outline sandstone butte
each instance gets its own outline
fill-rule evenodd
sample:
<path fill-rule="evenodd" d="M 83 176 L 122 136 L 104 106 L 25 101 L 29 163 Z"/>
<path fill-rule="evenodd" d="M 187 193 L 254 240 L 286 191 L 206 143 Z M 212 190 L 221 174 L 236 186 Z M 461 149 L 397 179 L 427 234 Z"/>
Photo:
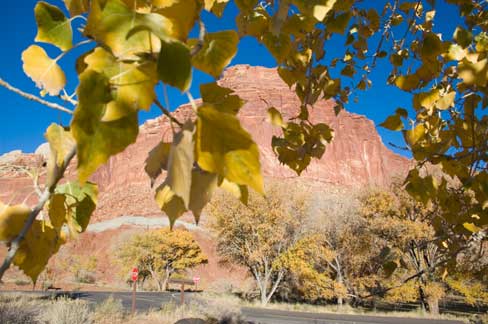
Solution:
<path fill-rule="evenodd" d="M 335 116 L 332 100 L 324 100 L 317 103 L 310 112 L 311 122 L 325 122 L 334 129 L 335 136 L 321 160 L 313 161 L 306 171 L 301 174 L 301 180 L 311 184 L 319 191 L 329 185 L 352 190 L 367 187 L 383 187 L 388 185 L 394 177 L 405 175 L 411 165 L 411 161 L 390 151 L 382 142 L 373 122 L 364 116 L 344 111 Z M 130 146 L 123 152 L 111 158 L 108 163 L 99 169 L 92 178 L 100 187 L 99 205 L 90 223 L 98 222 L 122 216 L 160 216 L 161 214 L 154 201 L 149 179 L 143 169 L 147 154 L 161 139 L 170 140 L 172 135 L 169 120 L 164 116 L 145 122 L 141 127 L 136 143 Z M 297 177 L 295 173 L 279 163 L 271 147 L 271 139 L 273 135 L 280 135 L 280 129 L 267 123 L 267 110 L 271 105 L 279 109 L 285 119 L 296 116 L 299 108 L 299 101 L 294 93 L 280 78 L 275 69 L 242 65 L 237 65 L 226 69 L 219 84 L 234 90 L 246 103 L 239 113 L 239 117 L 244 128 L 249 132 L 260 147 L 260 157 L 263 173 L 267 179 L 292 179 Z M 12 168 L 0 175 L 0 202 L 22 202 L 27 196 L 32 195 L 32 181 L 23 174 Z M 90 246 L 102 258 L 109 253 L 107 244 L 95 244 L 116 236 L 127 227 L 95 234 L 86 232 L 72 247 Z M 33 154 L 25 154 L 15 151 L 0 157 L 0 165 L 42 165 L 47 148 L 44 144 Z M 212 261 L 201 269 L 203 279 L 213 280 L 226 270 L 220 268 L 216 261 Z M 180 107 L 175 111 L 175 115 L 180 121 L 194 116 L 193 108 L 188 104 Z M 208 238 L 203 238 L 201 234 L 195 234 L 212 260 L 215 255 L 214 246 Z M 68 178 L 75 178 L 75 164 L 68 169 Z M 110 265 L 100 264 L 100 270 L 104 273 L 110 270 Z"/>

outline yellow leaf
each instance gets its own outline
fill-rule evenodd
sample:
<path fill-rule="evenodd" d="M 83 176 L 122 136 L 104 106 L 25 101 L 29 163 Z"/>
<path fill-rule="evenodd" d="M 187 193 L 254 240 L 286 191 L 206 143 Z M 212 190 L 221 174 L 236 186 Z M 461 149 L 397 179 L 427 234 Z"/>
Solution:
<path fill-rule="evenodd" d="M 268 109 L 268 118 L 270 123 L 275 126 L 280 127 L 286 127 L 286 122 L 284 122 L 281 114 L 276 108 L 272 107 Z"/>
<path fill-rule="evenodd" d="M 71 21 L 67 19 L 61 10 L 57 7 L 41 1 L 36 4 L 34 11 L 38 28 L 38 32 L 35 39 L 36 42 L 45 42 L 58 47 L 62 50 L 65 51 L 72 47 L 72 34 Z"/>
<path fill-rule="evenodd" d="M 231 30 L 212 33 L 207 33 L 205 36 L 202 48 L 198 52 L 192 59 L 192 63 L 194 67 L 215 77 L 218 78 L 224 69 L 231 61 L 237 52 L 237 47 L 239 40 L 237 33 Z"/>
<path fill-rule="evenodd" d="M 193 170 L 191 180 L 191 190 L 189 207 L 188 209 L 192 211 L 194 217 L 197 224 L 199 223 L 201 213 L 204 207 L 210 202 L 213 192 L 217 188 L 218 178 L 216 174 L 214 174 L 199 170 Z"/>
<path fill-rule="evenodd" d="M 154 88 L 158 81 L 155 72 L 156 68 L 154 62 L 145 62 L 142 66 L 135 63 L 125 63 L 119 60 L 106 50 L 98 46 L 94 51 L 85 58 L 85 62 L 88 68 L 106 76 L 110 83 L 113 99 L 108 103 L 105 111 L 102 120 L 106 122 L 115 121 L 135 113 L 139 110 L 149 110 L 156 96 Z"/>
<path fill-rule="evenodd" d="M 203 7 L 201 1 L 197 0 L 173 0 L 171 4 L 162 8 L 153 11 L 162 15 L 171 22 L 172 28 L 171 35 L 181 41 L 186 41 L 190 32 L 198 19 L 201 11 Z"/>
<path fill-rule="evenodd" d="M 336 1 L 335 0 L 333 1 L 327 1 L 327 4 L 325 5 L 315 5 L 313 9 L 313 16 L 319 21 L 323 21 L 327 14 L 329 13 Z"/>
<path fill-rule="evenodd" d="M 64 0 L 64 2 L 69 11 L 71 16 L 75 16 L 83 14 L 87 12 L 90 6 L 89 1 L 91 0 Z"/>
<path fill-rule="evenodd" d="M 411 146 L 415 145 L 425 134 L 425 128 L 423 124 L 417 124 L 413 129 L 404 131 L 404 137 L 407 143 Z"/>
<path fill-rule="evenodd" d="M 170 187 L 163 183 L 156 191 L 155 199 L 158 205 L 163 212 L 165 212 L 169 219 L 170 223 L 170 227 L 173 228 L 174 224 L 179 217 L 181 217 L 186 210 L 183 200 L 179 197 L 172 191 Z"/>
<path fill-rule="evenodd" d="M 25 223 L 28 217 L 31 212 L 31 209 L 25 205 L 18 205 L 12 206 L 0 204 L 0 241 L 10 242 L 19 234 Z"/>
<path fill-rule="evenodd" d="M 67 220 L 66 213 L 67 215 L 67 209 L 65 204 L 66 200 L 66 196 L 62 194 L 55 194 L 51 196 L 48 206 L 49 216 L 53 228 L 59 231 L 63 225 Z"/>
<path fill-rule="evenodd" d="M 79 104 L 75 111 L 71 126 L 72 133 L 77 143 L 78 175 L 81 183 L 84 183 L 97 168 L 106 162 L 110 156 L 114 155 L 122 151 L 130 144 L 135 142 L 139 129 L 137 115 L 135 112 L 115 121 L 106 122 L 101 119 L 106 106 L 111 100 L 108 80 L 105 76 L 88 68 L 80 77 L 80 83 L 77 92 L 79 100 Z"/>
<path fill-rule="evenodd" d="M 450 108 L 454 106 L 455 96 L 456 98 L 456 93 L 455 91 L 451 91 L 440 98 L 436 103 L 436 107 L 441 110 L 449 109 Z"/>
<path fill-rule="evenodd" d="M 467 229 L 469 231 L 473 233 L 475 233 L 481 231 L 481 228 L 480 228 L 473 223 L 471 223 L 465 222 L 464 224 L 463 222 L 463 227 Z"/>
<path fill-rule="evenodd" d="M 171 147 L 171 143 L 163 142 L 162 141 L 156 145 L 149 153 L 147 158 L 145 161 L 145 170 L 151 180 L 151 187 L 153 184 L 157 177 L 161 174 L 162 170 L 167 170 L 167 166 Z"/>
<path fill-rule="evenodd" d="M 202 99 L 205 103 L 211 104 L 218 110 L 226 113 L 237 114 L 239 110 L 243 105 L 245 101 L 241 99 L 238 95 L 236 95 L 232 89 L 227 88 L 219 86 L 216 82 L 209 83 L 200 85 L 200 91 Z"/>
<path fill-rule="evenodd" d="M 39 275 L 44 269 L 52 255 L 53 255 L 58 251 L 61 244 L 65 243 L 65 240 L 61 233 L 52 228 L 51 226 L 45 225 L 41 221 L 35 220 L 26 236 L 22 242 L 12 262 L 19 267 L 25 274 L 31 278 L 34 283 L 36 282 Z"/>
<path fill-rule="evenodd" d="M 57 124 L 53 123 L 48 127 L 45 136 L 49 143 L 51 153 L 55 160 L 57 165 L 60 167 L 64 164 L 65 159 L 69 152 L 73 149 L 76 144 L 69 129 L 68 130 Z"/>
<path fill-rule="evenodd" d="M 438 89 L 433 89 L 432 91 L 419 93 L 414 95 L 413 104 L 414 108 L 417 110 L 421 109 L 422 107 L 424 108 L 431 114 L 435 105 L 437 101 L 440 97 L 440 93 Z"/>
<path fill-rule="evenodd" d="M 223 179 L 219 187 L 232 194 L 244 204 L 247 205 L 248 203 L 249 193 L 247 187 L 242 185 L 239 185 L 235 183 L 231 182 L 224 178 Z"/>
<path fill-rule="evenodd" d="M 51 95 L 54 96 L 58 95 L 65 86 L 66 82 L 66 78 L 64 73 L 55 60 L 50 59 L 42 48 L 36 45 L 32 45 L 22 53 L 23 69 L 26 74 L 35 82 L 37 87 L 44 89 Z"/>
<path fill-rule="evenodd" d="M 187 210 L 190 200 L 191 182 L 194 159 L 194 144 L 193 140 L 194 126 L 192 122 L 187 122 L 179 133 L 175 135 L 175 138 L 172 144 L 168 160 L 168 174 L 165 183 L 175 195 L 182 199 L 185 207 Z"/>
<path fill-rule="evenodd" d="M 170 37 L 172 32 L 173 26 L 172 22 L 160 14 L 154 13 L 139 13 L 130 8 L 122 0 L 92 0 L 90 12 L 85 30 L 85 34 L 100 43 L 104 44 L 109 47 L 114 55 L 119 58 L 138 59 L 136 53 L 150 52 L 151 50 L 155 52 L 159 51 L 159 39 L 148 31 L 140 32 L 129 35 L 132 30 L 136 28 L 141 27 L 148 29 L 159 37 L 163 36 Z"/>
<path fill-rule="evenodd" d="M 390 130 L 397 131 L 399 131 L 403 129 L 403 123 L 401 120 L 400 115 L 396 114 L 390 116 L 388 116 L 386 120 L 382 123 L 379 125 Z"/>
<path fill-rule="evenodd" d="M 251 187 L 259 193 L 264 193 L 263 182 L 259 157 L 259 151 L 257 146 L 249 134 L 241 126 L 239 121 L 236 116 L 229 114 L 220 112 L 211 105 L 206 104 L 200 107 L 198 111 L 196 141 L 196 152 L 198 165 L 204 170 L 212 173 L 216 173 L 226 178 L 230 181 L 242 185 L 247 185 Z"/>

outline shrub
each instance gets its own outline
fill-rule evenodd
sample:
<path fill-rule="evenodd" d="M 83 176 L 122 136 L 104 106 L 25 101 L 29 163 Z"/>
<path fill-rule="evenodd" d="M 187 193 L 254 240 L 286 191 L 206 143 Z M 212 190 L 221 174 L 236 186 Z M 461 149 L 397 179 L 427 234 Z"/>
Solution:
<path fill-rule="evenodd" d="M 36 317 L 36 311 L 33 307 L 20 303 L 15 302 L 13 303 L 0 303 L 0 323 L 5 324 L 18 324 L 33 323 L 33 324 L 38 323 Z"/>
<path fill-rule="evenodd" d="M 30 285 L 31 283 L 30 281 L 22 279 L 16 279 L 14 282 L 15 285 L 19 286 L 23 286 Z"/>
<path fill-rule="evenodd" d="M 95 309 L 94 316 L 93 318 L 96 324 L 110 324 L 121 323 L 124 318 L 124 309 L 122 303 L 120 299 L 114 299 L 113 296 L 110 296 L 99 305 Z"/>
<path fill-rule="evenodd" d="M 75 281 L 79 283 L 92 284 L 96 282 L 95 274 L 93 272 L 84 270 L 81 270 L 77 272 L 75 276 Z"/>
<path fill-rule="evenodd" d="M 51 302 L 46 306 L 42 315 L 41 316 L 43 320 L 49 324 L 88 324 L 92 323 L 90 314 L 90 310 L 86 302 L 78 300 L 73 300 L 61 298 Z"/>

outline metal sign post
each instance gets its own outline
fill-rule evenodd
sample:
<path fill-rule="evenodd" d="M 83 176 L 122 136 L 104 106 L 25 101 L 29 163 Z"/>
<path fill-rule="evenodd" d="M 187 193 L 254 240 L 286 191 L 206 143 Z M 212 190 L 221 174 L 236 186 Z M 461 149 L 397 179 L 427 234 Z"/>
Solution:
<path fill-rule="evenodd" d="M 136 288 L 137 284 L 138 274 L 139 273 L 138 268 L 134 267 L 131 272 L 131 278 L 133 282 L 132 304 L 132 315 L 136 314 L 135 313 L 136 305 Z"/>
<path fill-rule="evenodd" d="M 200 277 L 198 276 L 194 276 L 193 279 L 193 281 L 195 285 L 195 290 L 198 290 L 198 284 L 200 280 Z"/>

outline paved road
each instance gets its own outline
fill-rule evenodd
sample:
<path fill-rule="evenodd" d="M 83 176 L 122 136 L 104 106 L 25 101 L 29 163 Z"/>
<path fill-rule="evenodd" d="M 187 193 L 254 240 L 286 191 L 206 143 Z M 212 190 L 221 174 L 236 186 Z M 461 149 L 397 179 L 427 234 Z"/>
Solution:
<path fill-rule="evenodd" d="M 374 316 L 352 315 L 327 314 L 296 312 L 274 310 L 258 308 L 246 308 L 242 308 L 242 313 L 247 320 L 251 323 L 260 324 L 464 324 L 459 321 L 433 320 L 409 318 L 401 318 Z M 138 311 L 146 311 L 150 309 L 159 309 L 162 305 L 170 302 L 179 303 L 180 299 L 180 292 L 165 292 L 161 293 L 153 292 L 137 292 L 136 306 Z M 121 300 L 123 305 L 126 309 L 130 309 L 132 301 L 132 292 L 78 292 L 72 293 L 56 292 L 48 293 L 38 292 L 36 293 L 53 296 L 66 294 L 74 298 L 78 298 L 86 300 L 94 304 L 101 303 L 110 296 Z M 191 299 L 192 293 L 185 293 L 185 300 Z"/>
<path fill-rule="evenodd" d="M 249 321 L 262 324 L 318 324 L 463 324 L 459 321 L 434 320 L 407 318 L 400 318 L 376 316 L 350 315 L 336 314 L 323 314 L 299 312 L 284 311 L 256 308 L 243 308 L 242 313 Z"/>

